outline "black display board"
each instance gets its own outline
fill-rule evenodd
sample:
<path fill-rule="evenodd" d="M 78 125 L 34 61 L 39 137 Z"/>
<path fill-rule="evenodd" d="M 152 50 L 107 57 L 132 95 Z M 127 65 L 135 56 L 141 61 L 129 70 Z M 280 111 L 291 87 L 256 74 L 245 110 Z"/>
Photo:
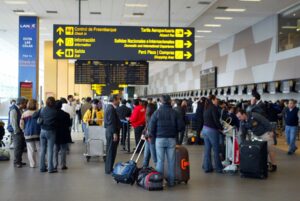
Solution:
<path fill-rule="evenodd" d="M 87 61 L 77 60 L 75 63 L 75 84 L 120 84 L 143 85 L 148 85 L 149 77 L 149 63 L 144 61 L 133 62 L 109 61 Z"/>
<path fill-rule="evenodd" d="M 200 88 L 203 89 L 212 89 L 217 88 L 217 67 L 214 67 L 212 68 L 200 71 Z"/>
<path fill-rule="evenodd" d="M 186 27 L 149 27 L 127 26 L 105 26 L 83 25 L 54 25 L 53 30 L 54 42 L 53 55 L 54 59 L 67 59 L 90 60 L 105 60 L 120 61 L 127 60 L 136 61 L 140 60 L 149 61 L 194 61 L 194 28 Z"/>

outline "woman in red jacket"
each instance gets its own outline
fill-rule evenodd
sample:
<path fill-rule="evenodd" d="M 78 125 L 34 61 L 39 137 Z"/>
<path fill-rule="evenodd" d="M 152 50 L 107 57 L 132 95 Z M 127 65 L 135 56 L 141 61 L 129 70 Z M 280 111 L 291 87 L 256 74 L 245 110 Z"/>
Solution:
<path fill-rule="evenodd" d="M 136 99 L 135 101 L 134 99 L 134 108 L 132 114 L 130 118 L 130 122 L 131 124 L 134 129 L 136 146 L 138 146 L 137 145 L 141 138 L 142 133 L 145 127 L 145 123 L 146 111 L 145 107 L 142 106 L 142 102 L 140 99 Z M 136 147 L 137 151 L 137 153 L 139 153 L 142 146 L 142 142 L 141 145 L 138 147 Z"/>

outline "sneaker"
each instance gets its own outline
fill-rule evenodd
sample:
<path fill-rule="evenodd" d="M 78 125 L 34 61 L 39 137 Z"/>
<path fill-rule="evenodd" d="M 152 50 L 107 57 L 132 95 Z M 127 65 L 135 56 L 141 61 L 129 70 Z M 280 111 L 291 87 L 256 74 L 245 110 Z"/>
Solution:
<path fill-rule="evenodd" d="M 50 173 L 57 173 L 58 171 L 54 169 L 54 170 L 47 172 Z"/>
<path fill-rule="evenodd" d="M 292 155 L 293 153 L 294 152 L 288 151 L 287 155 Z"/>
<path fill-rule="evenodd" d="M 62 169 L 63 170 L 67 170 L 69 168 L 67 166 L 63 166 Z"/>
<path fill-rule="evenodd" d="M 295 147 L 294 151 L 292 152 L 295 153 L 298 148 L 299 147 Z"/>
<path fill-rule="evenodd" d="M 40 170 L 41 173 L 44 173 L 49 171 L 46 169 Z"/>

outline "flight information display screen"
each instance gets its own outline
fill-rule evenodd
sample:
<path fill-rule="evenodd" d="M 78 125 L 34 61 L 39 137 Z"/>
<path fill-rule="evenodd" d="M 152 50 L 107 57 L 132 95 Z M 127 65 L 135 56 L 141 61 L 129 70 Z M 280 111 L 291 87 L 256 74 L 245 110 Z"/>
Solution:
<path fill-rule="evenodd" d="M 128 62 L 124 61 L 89 61 L 77 60 L 75 63 L 75 84 L 119 84 L 142 85 L 148 85 L 149 79 L 149 63 L 144 61 L 137 61 L 133 62 L 133 61 Z"/>

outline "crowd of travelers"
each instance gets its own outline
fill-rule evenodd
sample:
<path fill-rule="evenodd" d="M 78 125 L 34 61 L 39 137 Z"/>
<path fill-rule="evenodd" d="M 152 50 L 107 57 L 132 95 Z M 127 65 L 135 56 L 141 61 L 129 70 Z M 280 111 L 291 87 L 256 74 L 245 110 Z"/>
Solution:
<path fill-rule="evenodd" d="M 285 100 L 274 102 L 263 102 L 259 93 L 253 91 L 251 101 L 236 101 L 232 100 L 222 101 L 213 95 L 194 99 L 172 100 L 169 95 L 162 95 L 157 101 L 150 98 L 146 100 L 136 99 L 132 101 L 123 99 L 116 95 L 110 96 L 107 104 L 101 99 L 82 98 L 82 100 L 75 100 L 72 95 L 56 100 L 52 97 L 47 98 L 45 106 L 39 109 L 36 99 L 28 100 L 22 97 L 13 102 L 9 111 L 8 131 L 12 134 L 14 147 L 14 163 L 17 168 L 21 168 L 27 164 L 22 161 L 22 155 L 26 147 L 30 167 L 34 168 L 39 167 L 41 172 L 57 173 L 59 167 L 63 170 L 67 170 L 67 156 L 69 149 L 69 144 L 72 143 L 71 132 L 85 131 L 87 124 L 95 126 L 102 126 L 106 127 L 107 155 L 105 170 L 106 175 L 112 173 L 119 143 L 125 149 L 126 140 L 130 135 L 128 127 L 133 127 L 136 149 L 139 153 L 142 146 L 137 147 L 141 138 L 145 144 L 143 166 L 147 167 L 150 163 L 150 157 L 157 171 L 163 174 L 165 161 L 168 167 L 168 186 L 175 186 L 175 147 L 182 144 L 185 139 L 189 123 L 188 114 L 194 114 L 193 127 L 198 138 L 204 138 L 204 154 L 202 167 L 205 173 L 213 172 L 222 173 L 223 168 L 222 161 L 222 151 L 224 144 L 224 134 L 223 121 L 228 122 L 238 130 L 242 140 L 252 137 L 267 141 L 270 165 L 268 170 L 272 172 L 277 171 L 277 165 L 274 147 L 277 143 L 278 122 L 282 125 L 289 148 L 287 155 L 293 155 L 297 149 L 296 142 L 299 120 L 299 110 L 296 106 L 296 100 Z M 87 136 L 83 136 L 83 141 L 86 141 Z M 213 152 L 214 166 L 212 162 L 212 153 Z"/>

